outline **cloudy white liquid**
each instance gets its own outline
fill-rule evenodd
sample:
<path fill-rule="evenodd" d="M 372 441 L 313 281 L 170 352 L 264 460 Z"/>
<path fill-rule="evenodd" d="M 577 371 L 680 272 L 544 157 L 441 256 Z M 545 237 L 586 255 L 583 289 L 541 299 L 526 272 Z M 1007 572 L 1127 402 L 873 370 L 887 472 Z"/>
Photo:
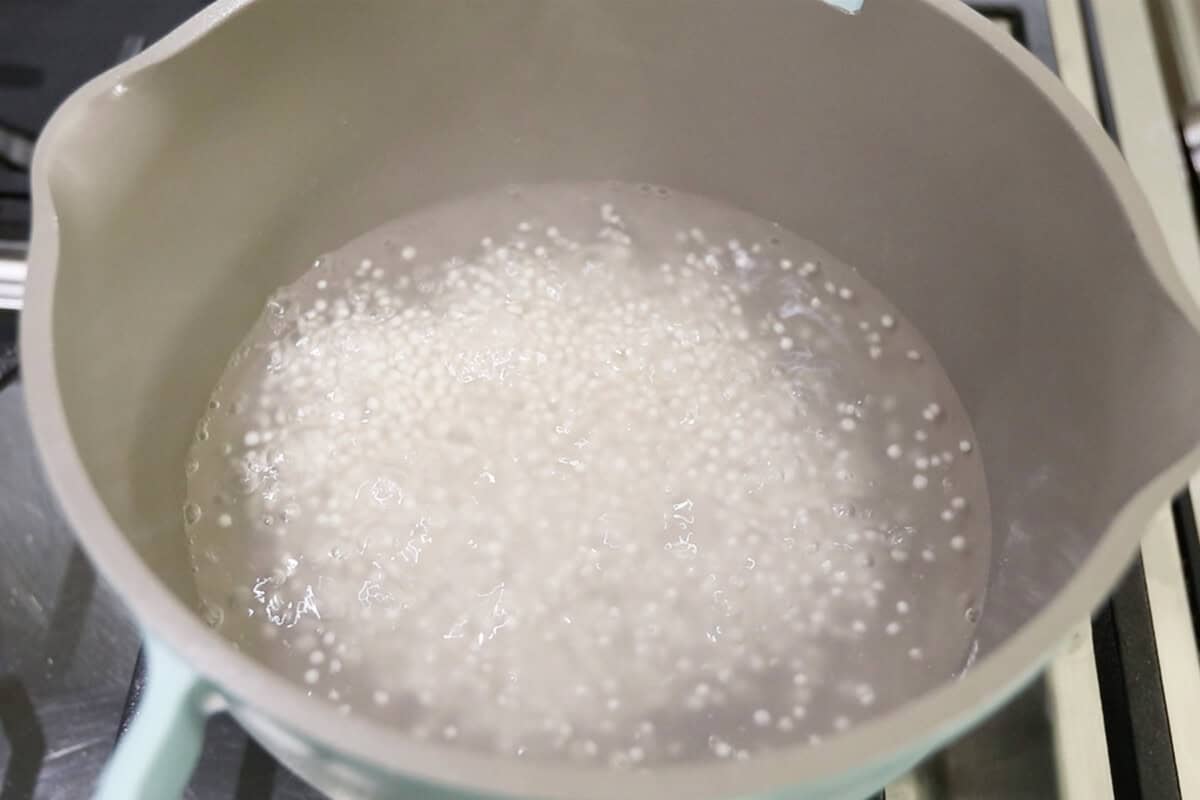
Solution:
<path fill-rule="evenodd" d="M 328 254 L 272 298 L 219 380 L 189 456 L 185 523 L 206 616 L 230 641 L 344 712 L 381 718 L 417 737 L 533 759 L 571 759 L 633 768 L 680 760 L 749 758 L 763 749 L 820 741 L 953 677 L 968 656 L 991 553 L 986 489 L 969 421 L 930 348 L 902 315 L 850 268 L 780 227 L 710 200 L 652 187 L 597 182 L 500 189 L 399 219 Z"/>

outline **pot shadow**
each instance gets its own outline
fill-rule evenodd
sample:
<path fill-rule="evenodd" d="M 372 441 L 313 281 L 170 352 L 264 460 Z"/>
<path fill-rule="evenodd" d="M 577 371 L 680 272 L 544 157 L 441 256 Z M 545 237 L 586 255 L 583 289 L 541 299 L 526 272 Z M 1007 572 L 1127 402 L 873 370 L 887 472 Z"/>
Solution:
<path fill-rule="evenodd" d="M 239 769 L 234 800 L 258 800 L 271 797 L 274 790 L 278 771 L 278 762 L 252 738 L 247 740 Z"/>
<path fill-rule="evenodd" d="M 9 756 L 0 789 L 0 800 L 29 800 L 34 796 L 46 752 L 46 738 L 31 696 L 22 678 L 17 673 L 0 676 L 0 728 L 9 744 Z M 73 544 L 59 585 L 52 613 L 40 646 L 32 648 L 25 654 L 26 667 L 32 667 L 29 658 L 45 659 L 45 677 L 48 683 L 70 667 L 80 643 L 87 610 L 92 602 L 96 580 L 94 569 L 79 546 Z"/>
<path fill-rule="evenodd" d="M 139 706 L 144 689 L 146 676 L 145 655 L 144 649 L 139 648 L 131 676 L 121 716 L 118 723 L 114 743 L 118 742 L 125 735 L 133 721 L 136 710 Z"/>
<path fill-rule="evenodd" d="M 95 570 L 79 545 L 73 544 L 58 589 L 50 622 L 46 631 L 41 654 L 45 656 L 47 665 L 46 678 L 52 679 L 70 667 L 80 643 L 88 610 L 92 604 L 96 582 Z"/>
<path fill-rule="evenodd" d="M 0 786 L 0 800 L 30 800 L 33 796 L 46 752 L 46 740 L 39 720 L 28 692 L 23 682 L 15 675 L 0 676 L 0 728 L 9 743 L 10 752 L 3 782 Z"/>

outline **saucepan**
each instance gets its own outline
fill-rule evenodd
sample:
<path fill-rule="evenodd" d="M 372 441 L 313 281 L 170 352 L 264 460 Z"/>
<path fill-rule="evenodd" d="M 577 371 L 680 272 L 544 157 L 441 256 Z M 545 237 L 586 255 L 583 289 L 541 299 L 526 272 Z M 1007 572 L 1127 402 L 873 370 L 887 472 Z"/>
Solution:
<path fill-rule="evenodd" d="M 84 86 L 54 115 L 37 148 L 33 172 L 34 224 L 22 342 L 30 416 L 46 471 L 85 548 L 143 627 L 149 659 L 149 689 L 100 786 L 105 800 L 177 797 L 200 750 L 205 715 L 227 709 L 273 754 L 332 797 L 824 798 L 865 796 L 985 715 L 1042 667 L 1071 628 L 1088 617 L 1131 561 L 1145 521 L 1200 464 L 1200 308 L 1185 294 L 1147 204 L 1114 146 L 1048 71 L 959 0 L 866 0 L 865 4 L 811 0 L 615 0 L 221 0 L 147 51 Z M 370 719 L 344 715 L 226 644 L 200 617 L 182 526 L 185 452 L 212 385 L 269 294 L 322 253 L 409 210 L 505 183 L 595 179 L 653 182 L 720 199 L 798 232 L 859 269 L 926 334 L 973 420 L 991 497 L 993 561 L 972 664 L 963 674 L 821 744 L 764 754 L 745 764 L 721 762 L 629 772 L 507 759 L 415 741 Z"/>

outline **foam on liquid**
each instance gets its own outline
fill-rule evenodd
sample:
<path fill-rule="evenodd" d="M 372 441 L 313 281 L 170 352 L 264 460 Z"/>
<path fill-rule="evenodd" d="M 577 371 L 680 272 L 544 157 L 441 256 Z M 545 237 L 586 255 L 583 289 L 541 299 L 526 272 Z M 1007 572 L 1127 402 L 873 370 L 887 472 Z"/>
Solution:
<path fill-rule="evenodd" d="M 961 670 L 977 622 L 990 551 L 987 495 L 969 421 L 929 347 L 902 315 L 851 269 L 780 227 L 710 200 L 653 187 L 605 183 L 532 186 L 485 193 L 392 222 L 323 257 L 274 297 L 231 360 L 199 424 L 187 466 L 186 528 L 205 615 L 231 642 L 345 712 L 378 717 L 419 737 L 538 759 L 567 759 L 637 767 L 672 761 L 751 757 L 759 750 L 819 740 L 889 709 Z"/>

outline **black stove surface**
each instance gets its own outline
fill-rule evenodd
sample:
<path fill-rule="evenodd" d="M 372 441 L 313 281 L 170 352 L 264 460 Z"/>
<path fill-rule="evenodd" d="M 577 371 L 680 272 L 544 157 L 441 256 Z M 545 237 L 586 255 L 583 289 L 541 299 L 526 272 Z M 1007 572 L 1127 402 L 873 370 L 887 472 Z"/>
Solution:
<path fill-rule="evenodd" d="M 152 42 L 207 4 L 202 0 L 5 0 L 0 7 L 0 128 L 33 139 L 57 106 L 78 86 Z M 22 164 L 0 157 L 0 198 L 11 201 L 28 197 L 28 181 Z M 0 226 L 0 238 L 17 238 Z M 0 208 L 0 213 L 18 214 L 17 209 Z"/>
<path fill-rule="evenodd" d="M 0 256 L 16 250 L 28 239 L 30 218 L 28 163 L 33 140 L 58 105 L 84 82 L 144 48 L 206 5 L 206 0 L 1 0 L 0 5 Z M 16 339 L 14 314 L 0 309 L 0 381 L 8 374 L 13 360 L 10 352 Z"/>

